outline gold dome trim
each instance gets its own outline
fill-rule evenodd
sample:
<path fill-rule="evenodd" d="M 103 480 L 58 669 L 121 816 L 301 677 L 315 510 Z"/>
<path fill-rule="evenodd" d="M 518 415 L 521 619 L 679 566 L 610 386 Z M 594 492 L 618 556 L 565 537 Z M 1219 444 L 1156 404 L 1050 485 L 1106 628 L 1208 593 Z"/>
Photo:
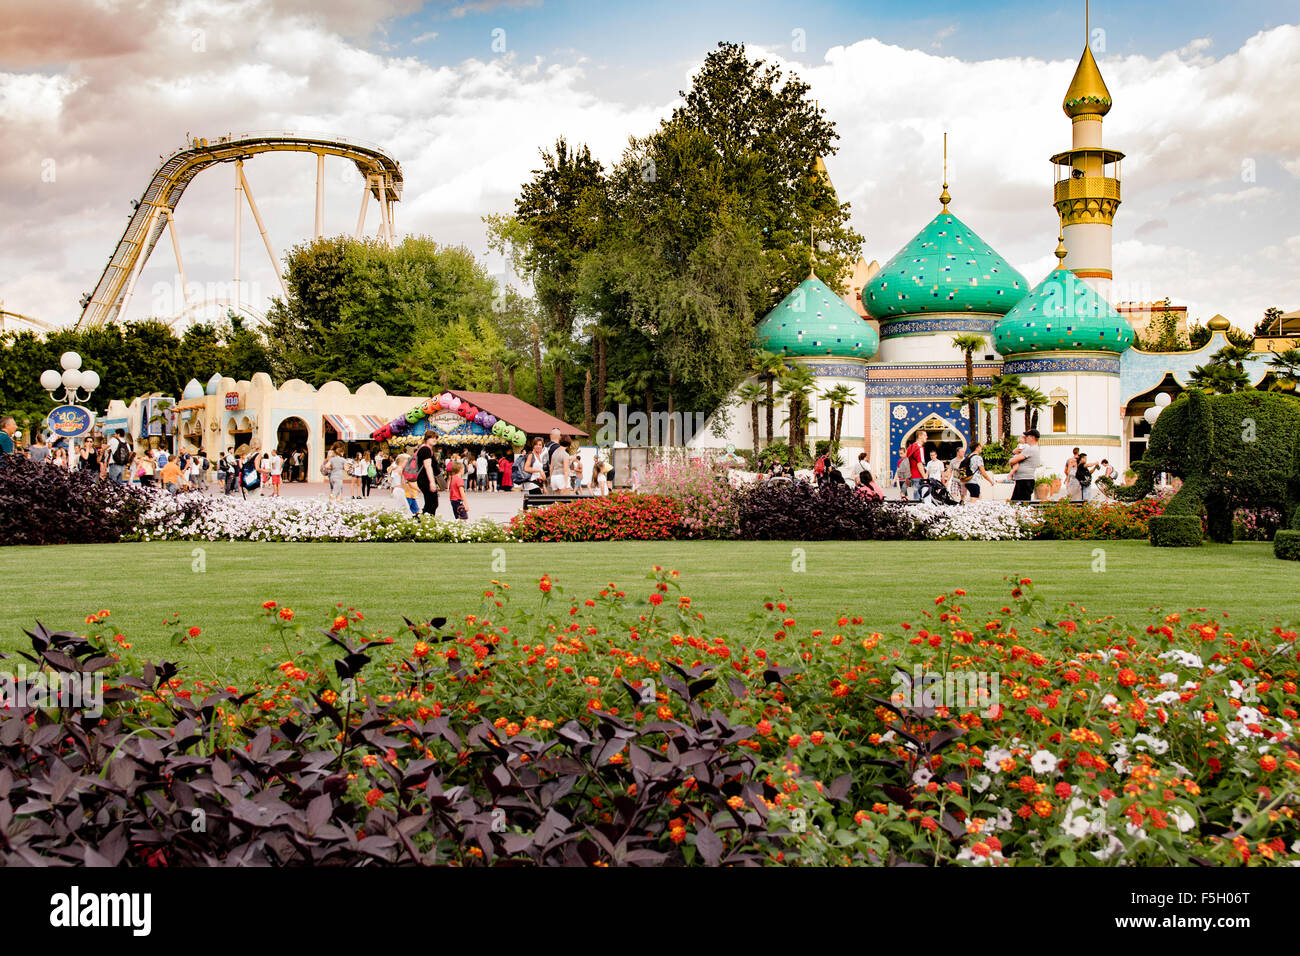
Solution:
<path fill-rule="evenodd" d="M 1109 110 L 1112 104 L 1111 96 L 1089 47 L 1086 46 L 1062 104 L 1064 112 L 1073 118 L 1082 115 L 1091 115 L 1104 116 Z"/>

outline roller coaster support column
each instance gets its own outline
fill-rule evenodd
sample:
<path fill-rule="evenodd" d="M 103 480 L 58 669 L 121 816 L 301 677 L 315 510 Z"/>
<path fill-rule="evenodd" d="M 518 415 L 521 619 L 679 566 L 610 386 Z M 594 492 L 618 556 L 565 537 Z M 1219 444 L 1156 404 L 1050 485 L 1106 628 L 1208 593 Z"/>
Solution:
<path fill-rule="evenodd" d="M 355 236 L 355 239 L 361 239 L 363 233 L 369 199 L 370 180 L 368 176 L 363 183 L 362 200 Z"/>
<path fill-rule="evenodd" d="M 165 216 L 169 233 L 173 246 L 181 287 L 183 300 L 187 309 L 190 303 L 187 290 L 185 273 L 178 238 L 174 224 L 174 209 L 166 208 L 162 211 Z"/>
<path fill-rule="evenodd" d="M 235 186 L 234 252 L 234 264 L 233 285 L 235 309 L 239 310 L 242 304 L 240 285 L 240 263 L 242 210 L 243 206 L 242 185 L 243 181 L 242 166 L 242 159 L 236 159 L 235 164 L 236 179 Z"/>
<path fill-rule="evenodd" d="M 129 281 L 125 290 L 117 314 L 125 316 L 127 306 L 134 292 L 136 284 L 145 262 L 144 257 L 138 257 L 130 276 Z M 151 234 L 160 211 L 158 207 L 153 207 L 146 222 L 145 228 L 141 235 L 140 242 L 142 246 Z"/>
<path fill-rule="evenodd" d="M 238 175 L 250 208 L 260 232 L 267 253 L 270 259 L 273 270 L 281 287 L 286 303 L 289 299 L 289 293 L 277 259 L 249 185 L 242 171 L 242 162 L 237 162 Z"/>
<path fill-rule="evenodd" d="M 317 152 L 316 194 L 314 239 L 320 239 L 322 235 L 324 208 L 324 167 L 325 155 Z"/>

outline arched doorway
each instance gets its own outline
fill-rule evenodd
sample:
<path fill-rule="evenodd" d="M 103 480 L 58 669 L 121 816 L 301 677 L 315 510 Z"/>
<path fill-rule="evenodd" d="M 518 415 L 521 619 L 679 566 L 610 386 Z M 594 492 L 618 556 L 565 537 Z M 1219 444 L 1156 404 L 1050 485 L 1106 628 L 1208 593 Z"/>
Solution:
<path fill-rule="evenodd" d="M 291 416 L 284 419 L 277 428 L 276 441 L 276 448 L 285 461 L 285 474 L 288 481 L 306 481 L 309 434 L 309 427 L 301 417 Z M 295 453 L 297 453 L 297 467 L 294 467 Z"/>
<path fill-rule="evenodd" d="M 1162 392 L 1175 399 L 1184 389 L 1171 372 L 1166 374 L 1159 383 L 1147 391 L 1129 398 L 1124 407 L 1126 419 L 1126 427 L 1128 443 L 1128 467 L 1145 455 L 1152 426 L 1145 418 L 1146 411 L 1154 406 L 1156 395 Z"/>
<path fill-rule="evenodd" d="M 907 433 L 902 443 L 909 446 L 918 433 L 924 430 L 927 434 L 926 442 L 923 449 L 924 459 L 928 462 L 930 451 L 936 451 L 939 460 L 947 462 L 956 456 L 958 449 L 966 446 L 966 437 L 949 422 L 937 415 L 930 415 Z"/>
<path fill-rule="evenodd" d="M 252 441 L 252 425 L 246 416 L 241 420 L 233 415 L 227 425 L 226 434 L 225 450 L 230 449 L 238 452 L 241 447 L 250 446 Z"/>

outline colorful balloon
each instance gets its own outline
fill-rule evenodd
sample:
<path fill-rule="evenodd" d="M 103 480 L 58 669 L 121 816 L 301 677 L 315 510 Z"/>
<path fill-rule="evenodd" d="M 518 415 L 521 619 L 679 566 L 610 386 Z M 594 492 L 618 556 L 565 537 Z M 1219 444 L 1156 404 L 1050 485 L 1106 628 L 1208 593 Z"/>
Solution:
<path fill-rule="evenodd" d="M 484 427 L 490 430 L 493 429 L 498 422 L 497 418 L 489 413 L 484 413 L 484 419 L 482 423 Z"/>
<path fill-rule="evenodd" d="M 422 404 L 422 410 L 425 415 L 431 415 L 437 412 L 439 406 L 437 398 L 431 398 Z"/>

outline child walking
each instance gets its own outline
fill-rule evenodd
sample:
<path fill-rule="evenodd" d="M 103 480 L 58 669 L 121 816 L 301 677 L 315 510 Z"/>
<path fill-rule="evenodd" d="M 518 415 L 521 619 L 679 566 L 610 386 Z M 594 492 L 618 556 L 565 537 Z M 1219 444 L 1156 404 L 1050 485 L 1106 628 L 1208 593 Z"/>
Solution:
<path fill-rule="evenodd" d="M 464 499 L 464 484 L 461 476 L 465 466 L 459 461 L 454 461 L 447 466 L 451 474 L 449 481 L 448 489 L 454 517 L 460 520 L 468 520 L 468 514 Z"/>

